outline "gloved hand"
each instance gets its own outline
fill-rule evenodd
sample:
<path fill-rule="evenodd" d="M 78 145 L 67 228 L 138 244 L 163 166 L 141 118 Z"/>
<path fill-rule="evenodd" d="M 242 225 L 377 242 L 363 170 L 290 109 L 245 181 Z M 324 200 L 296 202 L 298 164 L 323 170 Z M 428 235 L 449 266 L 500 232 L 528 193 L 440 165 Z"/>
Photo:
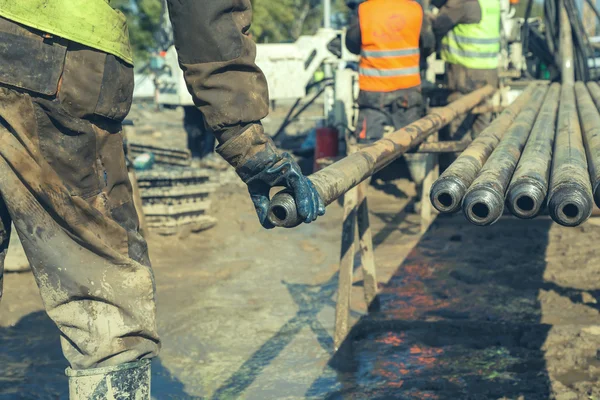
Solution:
<path fill-rule="evenodd" d="M 268 229 L 273 228 L 267 218 L 270 201 L 269 193 L 272 187 L 281 186 L 286 187 L 295 200 L 298 214 L 305 223 L 309 223 L 325 213 L 325 207 L 323 202 L 311 181 L 303 175 L 296 161 L 287 153 L 283 153 L 280 160 L 274 164 L 265 168 L 247 181 L 249 191 L 260 221 L 263 226 Z"/>
<path fill-rule="evenodd" d="M 271 187 L 284 186 L 294 198 L 297 206 L 298 215 L 307 223 L 314 221 L 317 217 L 325 214 L 325 207 L 323 202 L 311 181 L 303 175 L 297 163 L 288 153 L 280 153 L 269 137 L 265 135 L 261 125 L 254 124 L 237 136 L 229 140 L 217 148 L 217 152 L 227 160 L 235 168 L 237 173 L 247 185 L 260 222 L 267 229 L 274 228 L 267 218 L 270 201 L 269 195 Z"/>

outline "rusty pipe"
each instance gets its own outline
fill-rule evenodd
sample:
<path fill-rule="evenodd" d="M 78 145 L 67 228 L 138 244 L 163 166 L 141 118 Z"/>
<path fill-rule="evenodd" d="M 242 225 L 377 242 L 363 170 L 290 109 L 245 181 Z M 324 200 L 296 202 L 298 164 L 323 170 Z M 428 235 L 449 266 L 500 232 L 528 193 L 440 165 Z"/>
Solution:
<path fill-rule="evenodd" d="M 431 190 L 430 199 L 434 207 L 442 213 L 452 213 L 458 211 L 466 191 L 473 182 L 481 169 L 519 113 L 530 101 L 537 85 L 531 83 L 520 96 L 474 140 L 471 144 L 438 179 L 433 185 Z"/>
<path fill-rule="evenodd" d="M 380 170 L 411 149 L 423 142 L 426 138 L 448 124 L 458 116 L 467 112 L 493 94 L 495 90 L 492 86 L 487 85 L 434 112 L 370 145 L 311 175 L 310 179 L 326 205 L 330 204 L 349 190 L 376 172 Z M 289 193 L 283 191 L 276 194 L 271 200 L 268 217 L 273 225 L 281 227 L 295 227 L 301 223 L 297 215 L 295 201 Z"/>
<path fill-rule="evenodd" d="M 554 147 L 553 162 L 548 202 L 549 213 L 554 221 L 565 226 L 576 226 L 582 223 L 590 217 L 593 205 L 591 184 L 587 168 L 587 162 L 577 108 L 573 84 L 563 84 L 561 94 L 557 130 Z"/>
<path fill-rule="evenodd" d="M 490 225 L 497 221 L 503 213 L 506 190 L 540 109 L 545 95 L 548 89 L 546 86 L 540 86 L 535 88 L 534 92 L 530 101 L 521 111 L 483 167 L 479 174 L 465 194 L 462 205 L 465 216 L 473 224 L 483 226 Z"/>
<path fill-rule="evenodd" d="M 600 116 L 598 112 L 600 108 L 600 86 L 595 82 L 588 82 L 587 87 L 594 103 L 592 107 L 586 106 L 585 108 L 586 112 L 584 114 L 582 107 L 579 105 L 580 119 L 582 122 L 587 156 L 590 175 L 592 182 L 592 187 L 594 195 L 594 199 L 597 206 L 600 207 Z M 580 97 L 578 93 L 578 105 Z"/>
<path fill-rule="evenodd" d="M 506 203 L 513 215 L 524 219 L 536 217 L 543 206 L 547 196 L 549 184 L 553 147 L 556 129 L 556 117 L 560 96 L 560 84 L 554 82 L 547 93 L 543 104 L 514 174 L 508 189 L 507 199 Z"/>
<path fill-rule="evenodd" d="M 424 142 L 417 148 L 416 153 L 459 153 L 465 150 L 472 142 L 470 133 L 459 140 L 453 141 L 429 142 Z"/>

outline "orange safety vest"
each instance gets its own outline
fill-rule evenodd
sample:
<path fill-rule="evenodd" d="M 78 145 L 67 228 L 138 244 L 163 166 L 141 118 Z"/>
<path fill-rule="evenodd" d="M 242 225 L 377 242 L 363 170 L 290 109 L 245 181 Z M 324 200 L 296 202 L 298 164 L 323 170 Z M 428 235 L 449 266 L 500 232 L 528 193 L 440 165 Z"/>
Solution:
<path fill-rule="evenodd" d="M 419 41 L 423 17 L 422 7 L 415 0 L 369 0 L 359 5 L 359 19 L 362 43 L 359 71 L 359 86 L 362 91 L 388 92 L 415 87 L 421 85 Z"/>

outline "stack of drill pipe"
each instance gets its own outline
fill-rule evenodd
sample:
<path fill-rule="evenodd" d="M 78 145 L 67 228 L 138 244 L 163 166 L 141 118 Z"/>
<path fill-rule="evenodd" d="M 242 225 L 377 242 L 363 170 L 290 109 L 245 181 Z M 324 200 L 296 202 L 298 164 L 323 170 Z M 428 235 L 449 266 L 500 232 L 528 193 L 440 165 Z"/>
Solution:
<path fill-rule="evenodd" d="M 500 218 L 504 210 L 505 195 L 511 178 L 516 167 L 542 104 L 544 96 L 548 89 L 545 85 L 535 89 L 530 102 L 524 107 L 508 130 L 499 144 L 487 161 L 477 177 L 468 190 L 463 200 L 463 211 L 467 219 L 474 224 L 482 226 L 491 225 Z"/>
<path fill-rule="evenodd" d="M 466 192 L 475 179 L 477 175 L 521 110 L 530 102 L 535 91 L 538 86 L 531 83 L 522 94 L 496 119 L 482 132 L 432 186 L 430 197 L 433 205 L 440 213 L 453 213 L 459 210 L 461 203 Z"/>
<path fill-rule="evenodd" d="M 554 140 L 555 136 L 556 117 L 560 96 L 560 84 L 556 83 L 550 87 L 524 150 L 509 187 L 506 203 L 513 215 L 524 219 L 536 217 L 542 208 L 548 192 Z"/>
<path fill-rule="evenodd" d="M 593 99 L 593 103 L 583 85 L 578 83 L 576 86 L 579 109 L 583 127 L 588 163 L 595 203 L 600 208 L 600 115 L 597 109 L 600 109 L 600 86 L 595 82 L 590 82 L 586 85 Z"/>
<path fill-rule="evenodd" d="M 474 224 L 483 226 L 492 224 L 502 215 L 505 203 L 515 216 L 525 219 L 537 217 L 545 204 L 553 221 L 565 226 L 576 226 L 586 221 L 591 215 L 594 200 L 600 207 L 600 87 L 596 82 L 553 84 L 548 88 L 544 86 L 531 87 L 507 109 L 521 110 L 508 129 L 504 114 L 481 135 L 492 142 L 491 148 L 484 146 L 481 138 L 477 139 L 438 180 L 432 188 L 432 202 L 441 212 L 452 212 L 457 209 L 463 193 L 462 208 L 467 219 Z M 495 140 L 489 139 L 491 128 L 503 130 Z M 504 117 L 504 126 L 498 121 Z M 474 160 L 473 154 L 480 156 Z"/>
<path fill-rule="evenodd" d="M 592 191 L 587 161 L 577 107 L 574 88 L 573 84 L 564 84 L 562 88 L 553 158 L 553 162 L 548 200 L 548 209 L 553 220 L 564 226 L 576 226 L 582 223 L 590 217 L 592 210 Z"/>

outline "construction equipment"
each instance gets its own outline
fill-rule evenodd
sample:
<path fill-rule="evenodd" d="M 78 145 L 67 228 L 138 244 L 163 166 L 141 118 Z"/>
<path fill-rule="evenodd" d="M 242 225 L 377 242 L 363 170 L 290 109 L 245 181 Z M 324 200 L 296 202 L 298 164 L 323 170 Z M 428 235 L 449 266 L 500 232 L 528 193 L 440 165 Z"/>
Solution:
<path fill-rule="evenodd" d="M 330 44 L 335 41 L 343 43 L 343 31 L 322 28 L 313 35 L 301 36 L 295 43 L 257 44 L 256 62 L 265 75 L 269 89 L 269 97 L 271 101 L 303 99 L 307 93 L 307 87 L 314 78 L 315 72 L 325 64 L 333 65 L 345 61 L 356 61 L 357 57 L 347 51 L 343 45 L 339 47 L 339 53 L 334 54 Z M 173 106 L 195 106 L 187 89 L 183 74 L 179 66 L 178 58 L 175 46 L 170 46 L 166 51 L 164 58 L 164 70 L 157 80 L 159 87 L 158 103 L 162 105 Z"/>

